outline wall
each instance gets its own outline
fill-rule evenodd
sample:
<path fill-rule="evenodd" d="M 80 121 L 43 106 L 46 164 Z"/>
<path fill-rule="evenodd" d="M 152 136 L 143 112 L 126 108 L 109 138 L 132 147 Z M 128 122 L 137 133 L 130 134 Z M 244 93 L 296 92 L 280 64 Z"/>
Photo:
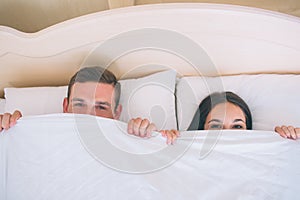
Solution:
<path fill-rule="evenodd" d="M 139 5 L 157 3 L 188 2 L 220 3 L 225 3 L 232 4 L 262 8 L 285 13 L 300 17 L 300 0 L 46 0 L 0 0 L 0 25 L 8 26 L 26 32 L 35 32 L 52 25 L 69 19 L 94 12 L 117 8 L 121 7 Z"/>

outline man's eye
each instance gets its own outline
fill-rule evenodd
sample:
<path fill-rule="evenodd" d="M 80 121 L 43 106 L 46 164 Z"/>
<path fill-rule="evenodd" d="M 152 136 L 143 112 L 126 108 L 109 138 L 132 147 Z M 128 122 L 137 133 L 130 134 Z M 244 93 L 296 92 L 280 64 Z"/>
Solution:
<path fill-rule="evenodd" d="M 106 110 L 108 109 L 104 106 L 95 106 L 96 109 L 101 110 Z"/>
<path fill-rule="evenodd" d="M 231 128 L 234 129 L 243 129 L 245 128 L 241 125 L 235 125 Z"/>
<path fill-rule="evenodd" d="M 72 105 L 75 107 L 81 107 L 85 106 L 85 104 L 81 103 L 76 103 Z"/>
<path fill-rule="evenodd" d="M 222 125 L 220 124 L 211 124 L 209 127 L 209 129 L 222 129 Z"/>

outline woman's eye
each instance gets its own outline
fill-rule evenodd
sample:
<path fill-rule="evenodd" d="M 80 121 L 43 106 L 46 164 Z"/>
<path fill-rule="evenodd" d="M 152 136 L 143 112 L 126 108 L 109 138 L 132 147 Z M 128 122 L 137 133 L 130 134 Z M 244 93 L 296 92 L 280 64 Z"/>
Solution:
<path fill-rule="evenodd" d="M 243 129 L 245 128 L 241 125 L 235 125 L 231 128 L 234 129 Z"/>
<path fill-rule="evenodd" d="M 209 129 L 222 129 L 222 125 L 220 124 L 213 124 L 209 126 Z"/>

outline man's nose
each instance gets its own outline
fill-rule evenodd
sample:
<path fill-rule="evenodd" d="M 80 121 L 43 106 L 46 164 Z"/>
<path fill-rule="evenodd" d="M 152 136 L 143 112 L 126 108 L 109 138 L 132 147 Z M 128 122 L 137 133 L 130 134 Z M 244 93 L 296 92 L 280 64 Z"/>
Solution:
<path fill-rule="evenodd" d="M 95 115 L 95 110 L 94 106 L 89 106 L 86 111 L 86 113 L 91 115 Z"/>

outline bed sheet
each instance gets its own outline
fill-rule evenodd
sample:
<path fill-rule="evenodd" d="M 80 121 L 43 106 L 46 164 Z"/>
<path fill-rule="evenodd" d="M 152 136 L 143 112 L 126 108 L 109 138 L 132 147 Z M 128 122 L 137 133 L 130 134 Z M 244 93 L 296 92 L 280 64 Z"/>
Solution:
<path fill-rule="evenodd" d="M 300 167 L 300 141 L 287 140 L 270 131 L 190 131 L 182 132 L 175 145 L 165 145 L 165 139 L 155 132 L 150 139 L 145 139 L 127 135 L 125 123 L 103 118 L 85 115 L 61 114 L 53 114 L 29 117 L 25 117 L 19 120 L 16 126 L 0 133 L 0 199 L 10 200 L 21 199 L 65 199 L 183 199 L 299 199 Z"/>

